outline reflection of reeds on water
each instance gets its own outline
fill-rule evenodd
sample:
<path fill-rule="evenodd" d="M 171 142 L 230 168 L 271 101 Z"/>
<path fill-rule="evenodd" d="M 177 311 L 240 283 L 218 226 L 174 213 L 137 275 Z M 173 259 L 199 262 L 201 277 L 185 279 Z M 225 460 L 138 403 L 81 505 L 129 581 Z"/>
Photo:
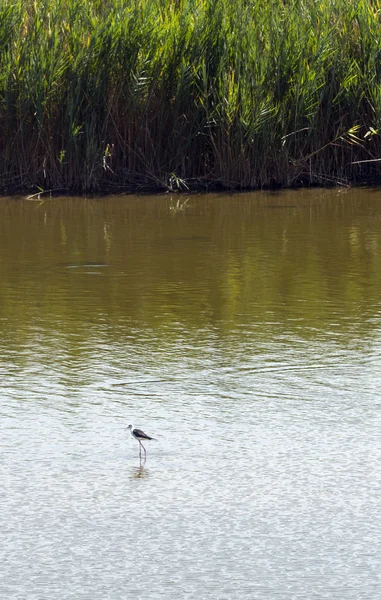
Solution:
<path fill-rule="evenodd" d="M 233 188 L 306 183 L 336 183 L 379 175 L 381 109 L 378 2 L 313 0 L 234 1 L 110 0 L 91 2 L 87 0 L 3 0 L 0 27 L 1 70 L 0 87 L 0 185 L 38 189 L 37 200 L 48 190 L 116 190 L 120 186 L 140 186 L 172 191 L 211 185 Z M 180 204 L 172 206 L 174 211 L 183 210 Z"/>

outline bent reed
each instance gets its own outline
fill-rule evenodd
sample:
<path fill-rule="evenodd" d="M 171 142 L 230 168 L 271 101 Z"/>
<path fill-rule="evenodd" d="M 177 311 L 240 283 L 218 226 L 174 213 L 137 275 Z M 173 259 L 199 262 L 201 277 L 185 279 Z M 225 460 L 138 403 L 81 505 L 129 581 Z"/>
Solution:
<path fill-rule="evenodd" d="M 0 11 L 0 184 L 2 192 L 26 189 L 59 189 L 84 193 L 138 188 L 173 189 L 218 187 L 236 189 L 300 185 L 352 183 L 381 180 L 381 0 L 192 0 L 2 0 Z"/>

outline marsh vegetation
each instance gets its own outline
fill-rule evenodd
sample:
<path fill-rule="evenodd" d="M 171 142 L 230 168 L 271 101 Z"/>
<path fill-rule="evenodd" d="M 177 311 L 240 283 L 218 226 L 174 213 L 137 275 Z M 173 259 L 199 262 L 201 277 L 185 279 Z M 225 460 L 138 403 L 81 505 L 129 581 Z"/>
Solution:
<path fill-rule="evenodd" d="M 317 184 L 342 184 L 380 180 L 381 55 L 380 44 L 380 0 L 267 0 L 143 0 L 3 0 L 0 13 L 0 185 L 3 192 L 21 189 L 56 189 L 82 192 L 136 188 L 176 189 L 217 187 L 234 189 Z"/>

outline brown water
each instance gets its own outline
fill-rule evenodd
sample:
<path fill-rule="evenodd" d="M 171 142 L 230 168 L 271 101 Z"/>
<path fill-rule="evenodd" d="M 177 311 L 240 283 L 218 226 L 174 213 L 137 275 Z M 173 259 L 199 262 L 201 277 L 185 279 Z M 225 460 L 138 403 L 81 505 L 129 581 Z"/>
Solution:
<path fill-rule="evenodd" d="M 1 378 L 0 597 L 8 600 L 199 599 L 285 600 L 292 599 L 378 600 L 381 593 L 381 401 L 381 192 L 377 190 L 326 191 L 313 190 L 266 194 L 58 199 L 36 202 L 17 199 L 0 199 L 0 372 Z M 147 462 L 139 462 L 138 445 L 125 429 L 130 422 L 158 438 L 147 445 Z"/>

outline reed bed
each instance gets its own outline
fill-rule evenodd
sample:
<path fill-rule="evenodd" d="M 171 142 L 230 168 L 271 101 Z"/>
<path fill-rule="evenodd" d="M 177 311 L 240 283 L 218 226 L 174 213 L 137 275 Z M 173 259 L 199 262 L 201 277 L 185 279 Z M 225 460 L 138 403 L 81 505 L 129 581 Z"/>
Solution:
<path fill-rule="evenodd" d="M 137 188 L 176 189 L 216 187 L 240 189 L 279 186 L 373 182 L 381 180 L 381 0 L 196 0 L 2 0 L 0 12 L 0 190 L 56 189 L 80 192 L 95 192 Z"/>

